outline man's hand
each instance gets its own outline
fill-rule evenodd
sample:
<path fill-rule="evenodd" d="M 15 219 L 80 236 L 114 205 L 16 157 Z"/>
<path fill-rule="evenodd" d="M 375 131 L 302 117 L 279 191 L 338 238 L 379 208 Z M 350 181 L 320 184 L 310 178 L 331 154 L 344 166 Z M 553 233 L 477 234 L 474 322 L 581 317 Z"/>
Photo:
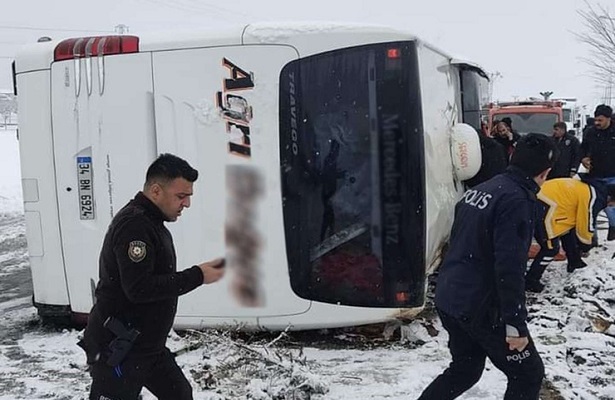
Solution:
<path fill-rule="evenodd" d="M 527 345 L 528 345 L 529 341 L 527 337 L 515 337 L 507 336 L 506 338 L 506 342 L 507 342 L 509 346 L 509 350 L 515 350 L 519 352 L 523 351 Z"/>
<path fill-rule="evenodd" d="M 581 159 L 581 161 L 582 165 L 589 171 L 591 168 L 591 158 L 589 157 L 585 157 Z"/>
<path fill-rule="evenodd" d="M 224 266 L 225 262 L 225 258 L 219 258 L 214 260 L 202 263 L 198 265 L 202 272 L 203 276 L 203 283 L 208 284 L 213 283 L 221 279 L 225 272 Z"/>

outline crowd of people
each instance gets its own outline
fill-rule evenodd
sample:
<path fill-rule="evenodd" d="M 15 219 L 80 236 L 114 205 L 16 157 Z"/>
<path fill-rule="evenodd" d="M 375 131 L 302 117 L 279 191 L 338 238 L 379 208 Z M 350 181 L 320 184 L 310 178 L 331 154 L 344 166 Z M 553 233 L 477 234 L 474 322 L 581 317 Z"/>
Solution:
<path fill-rule="evenodd" d="M 597 216 L 603 209 L 608 219 L 607 241 L 615 240 L 615 156 L 615 116 L 611 107 L 606 105 L 599 105 L 583 130 L 582 143 L 573 132 L 568 132 L 565 122 L 558 122 L 553 125 L 551 137 L 556 146 L 557 157 L 547 177 L 547 182 L 538 195 L 538 200 L 535 211 L 537 215 L 534 238 L 540 246 L 540 251 L 529 270 L 527 282 L 528 290 L 540 292 L 544 287 L 540 281 L 542 272 L 558 252 L 560 241 L 568 258 L 568 271 L 582 268 L 586 264 L 575 254 L 586 255 L 589 249 L 598 245 L 597 237 L 594 233 Z M 513 128 L 509 118 L 505 118 L 500 121 L 493 121 L 491 131 L 485 123 L 481 130 L 480 138 L 482 154 L 482 165 L 478 174 L 466 182 L 467 187 L 471 188 L 505 171 L 507 167 L 520 136 Z M 614 199 L 612 206 L 610 199 Z"/>
<path fill-rule="evenodd" d="M 587 265 L 582 258 L 597 242 L 595 226 L 598 213 L 605 209 L 609 224 L 607 241 L 615 240 L 615 208 L 609 201 L 615 191 L 615 121 L 611 107 L 601 105 L 595 109 L 593 124 L 585 129 L 582 142 L 566 130 L 565 122 L 554 123 L 551 137 L 539 132 L 521 136 L 515 132 L 509 118 L 493 122 L 491 132 L 484 125 L 480 136 L 482 163 L 479 173 L 465 184 L 471 188 L 457 204 L 448 251 L 439 272 L 436 284 L 435 305 L 443 326 L 450 336 L 448 344 L 452 358 L 450 366 L 424 390 L 420 399 L 454 399 L 473 386 L 481 377 L 487 358 L 508 377 L 505 399 L 538 399 L 544 372 L 544 365 L 528 330 L 525 291 L 540 292 L 545 288 L 540 278 L 559 250 L 560 242 L 566 253 L 569 274 Z M 528 253 L 533 237 L 541 248 L 528 268 Z M 468 193 L 481 195 L 480 207 L 469 199 Z"/>
<path fill-rule="evenodd" d="M 583 128 L 582 142 L 571 132 L 566 131 L 567 127 L 563 121 L 554 124 L 551 137 L 556 145 L 558 155 L 539 194 L 535 211 L 537 215 L 534 234 L 534 238 L 540 246 L 540 250 L 528 270 L 526 284 L 528 291 L 541 292 L 545 286 L 539 281 L 543 272 L 559 251 L 560 242 L 567 256 L 569 273 L 586 265 L 580 256 L 588 254 L 590 248 L 598 246 L 598 239 L 595 233 L 598 214 L 604 210 L 608 220 L 607 241 L 615 240 L 615 204 L 611 205 L 611 199 L 615 199 L 615 158 L 610 154 L 615 154 L 615 116 L 611 107 L 603 104 L 596 107 L 593 118 L 587 118 L 587 125 Z M 515 133 L 510 123 L 510 119 L 505 118 L 501 121 L 494 121 L 492 131 L 482 130 L 481 143 L 490 143 L 482 146 L 483 163 L 478 178 L 467 182 L 469 186 L 474 186 L 504 171 L 509 159 L 502 155 L 512 152 L 519 138 Z M 494 152 L 489 146 L 496 148 Z"/>

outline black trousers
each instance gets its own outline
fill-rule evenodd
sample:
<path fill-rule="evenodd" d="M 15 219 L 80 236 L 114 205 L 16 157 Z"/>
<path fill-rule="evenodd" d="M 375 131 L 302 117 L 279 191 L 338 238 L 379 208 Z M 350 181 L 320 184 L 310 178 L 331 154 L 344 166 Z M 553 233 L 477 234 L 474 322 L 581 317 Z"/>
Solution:
<path fill-rule="evenodd" d="M 540 250 L 535 256 L 533 261 L 526 275 L 526 280 L 535 282 L 539 282 L 545 270 L 559 252 L 560 244 L 560 239 L 563 248 L 566 253 L 567 262 L 569 266 L 574 267 L 579 266 L 582 262 L 580 245 L 574 228 L 560 237 L 549 241 L 546 237 L 546 232 L 540 232 L 536 226 L 535 237 L 540 246 Z"/>
<path fill-rule="evenodd" d="M 521 399 L 526 400 L 538 400 L 542 381 L 544 376 L 544 366 L 531 338 L 527 347 L 521 352 L 509 349 L 505 339 L 505 327 L 494 328 L 486 318 L 482 324 L 452 317 L 438 310 L 443 325 L 449 335 L 448 345 L 452 356 L 452 361 L 447 369 L 432 382 L 423 392 L 419 400 L 442 400 L 455 399 L 469 389 L 478 382 L 484 369 L 487 356 L 495 366 L 507 376 L 508 380 L 507 388 L 504 399 L 509 400 Z"/>
<path fill-rule="evenodd" d="M 93 379 L 89 400 L 137 400 L 144 386 L 160 400 L 193 400 L 192 387 L 175 361 L 174 357 L 167 348 L 159 354 L 148 356 L 141 356 L 135 355 L 127 357 L 122 363 L 119 369 L 111 367 L 102 362 L 98 362 L 93 365 L 90 372 Z"/>

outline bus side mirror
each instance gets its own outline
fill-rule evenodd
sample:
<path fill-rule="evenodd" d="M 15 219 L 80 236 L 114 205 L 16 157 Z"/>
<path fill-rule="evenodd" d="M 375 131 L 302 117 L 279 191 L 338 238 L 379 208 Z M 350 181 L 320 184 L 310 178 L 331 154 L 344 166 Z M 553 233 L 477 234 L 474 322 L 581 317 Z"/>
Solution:
<path fill-rule="evenodd" d="M 455 175 L 460 181 L 464 181 L 470 179 L 476 175 L 480 169 L 482 161 L 481 149 L 479 135 L 474 128 L 467 124 L 463 123 L 459 123 L 452 127 L 451 138 L 451 154 Z"/>

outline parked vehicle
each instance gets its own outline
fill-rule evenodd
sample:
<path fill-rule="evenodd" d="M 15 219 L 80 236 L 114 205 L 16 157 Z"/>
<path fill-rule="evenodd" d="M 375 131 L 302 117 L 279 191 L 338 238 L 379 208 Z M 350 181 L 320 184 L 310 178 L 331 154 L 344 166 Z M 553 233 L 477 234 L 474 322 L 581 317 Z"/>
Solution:
<path fill-rule="evenodd" d="M 581 139 L 582 133 L 582 121 L 581 123 L 582 115 L 582 110 L 579 106 L 576 98 L 561 98 L 553 100 L 562 102 L 563 120 L 566 124 L 567 128 L 567 132 L 571 133 Z"/>
<path fill-rule="evenodd" d="M 551 135 L 554 123 L 563 121 L 563 114 L 562 103 L 558 101 L 540 101 L 531 100 L 527 101 L 502 102 L 490 104 L 488 114 L 489 130 L 491 130 L 495 121 L 501 121 L 508 117 L 512 123 L 512 129 L 522 135 L 532 132 Z"/>

